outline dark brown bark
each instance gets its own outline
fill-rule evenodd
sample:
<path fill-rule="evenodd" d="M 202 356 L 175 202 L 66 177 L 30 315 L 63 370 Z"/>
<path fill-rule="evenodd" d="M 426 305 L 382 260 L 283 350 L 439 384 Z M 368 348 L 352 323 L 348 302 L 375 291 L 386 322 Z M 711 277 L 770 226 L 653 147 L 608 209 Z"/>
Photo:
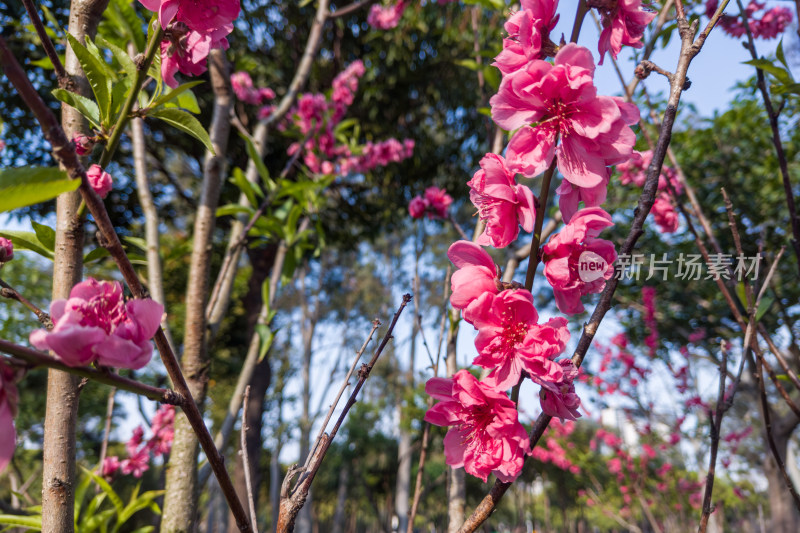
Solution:
<path fill-rule="evenodd" d="M 229 113 L 232 102 L 229 66 L 223 50 L 213 50 L 209 56 L 209 68 L 214 96 L 214 113 L 209 133 L 215 149 L 216 155 L 208 153 L 205 159 L 203 189 L 194 225 L 192 254 L 186 300 L 186 319 L 183 356 L 181 364 L 183 373 L 190 391 L 201 412 L 207 392 L 209 358 L 206 343 L 206 302 L 209 284 L 212 243 L 216 217 L 215 213 L 224 176 L 226 151 L 230 129 Z M 194 531 L 197 519 L 197 468 L 198 440 L 186 416 L 182 414 L 176 414 L 174 443 L 167 468 L 166 488 L 161 532 L 177 532 Z"/>

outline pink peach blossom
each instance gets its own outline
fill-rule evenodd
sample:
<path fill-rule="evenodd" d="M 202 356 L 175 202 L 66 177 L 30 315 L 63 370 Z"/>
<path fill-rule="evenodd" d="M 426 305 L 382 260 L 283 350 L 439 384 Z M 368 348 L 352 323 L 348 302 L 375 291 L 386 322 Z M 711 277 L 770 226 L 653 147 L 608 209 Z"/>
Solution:
<path fill-rule="evenodd" d="M 556 191 L 559 196 L 559 208 L 564 222 L 568 224 L 578 210 L 581 202 L 587 207 L 597 207 L 602 205 L 605 201 L 607 197 L 607 190 L 610 178 L 610 169 L 607 168 L 606 178 L 598 184 L 593 187 L 579 187 L 564 179 Z"/>
<path fill-rule="evenodd" d="M 662 233 L 673 233 L 677 231 L 679 224 L 679 220 L 677 212 L 668 194 L 660 193 L 656 198 L 651 210 L 655 222 Z"/>
<path fill-rule="evenodd" d="M 415 196 L 411 201 L 408 207 L 409 213 L 412 218 L 417 219 L 422 218 L 427 210 L 428 206 L 426 200 L 419 196 Z"/>
<path fill-rule="evenodd" d="M 207 69 L 206 63 L 207 57 L 211 50 L 215 48 L 227 49 L 229 45 L 225 37 L 232 29 L 232 24 L 210 33 L 202 33 L 185 27 L 176 29 L 170 32 L 171 38 L 160 42 L 162 63 L 161 70 L 164 83 L 173 88 L 177 87 L 179 84 L 175 77 L 178 72 L 191 76 L 198 76 L 204 73 Z"/>
<path fill-rule="evenodd" d="M 88 155 L 91 151 L 95 143 L 93 139 L 81 133 L 75 133 L 73 137 L 73 142 L 75 146 L 75 151 L 78 156 L 83 156 Z"/>
<path fill-rule="evenodd" d="M 559 170 L 567 180 L 578 187 L 591 188 L 601 184 L 607 177 L 607 166 L 627 160 L 632 152 L 635 136 L 629 125 L 638 123 L 639 115 L 637 107 L 616 97 L 598 96 L 593 81 L 595 65 L 590 51 L 571 42 L 559 51 L 553 64 L 540 60 L 533 60 L 524 68 L 505 76 L 496 95 L 490 99 L 493 119 L 501 127 L 509 131 L 518 130 L 510 140 L 507 150 L 508 167 L 529 177 L 544 172 L 556 157 Z"/>
<path fill-rule="evenodd" d="M 565 318 L 555 318 L 542 325 L 538 325 L 538 313 L 534 307 L 532 294 L 524 289 L 511 289 L 494 294 L 490 291 L 480 296 L 469 310 L 475 327 L 479 332 L 474 342 L 479 354 L 473 362 L 477 366 L 493 369 L 484 381 L 498 390 L 507 390 L 518 383 L 524 371 L 538 382 L 559 382 L 562 378 L 562 367 L 552 360 L 564 350 L 569 334 Z"/>
<path fill-rule="evenodd" d="M 491 472 L 504 482 L 511 482 L 520 474 L 526 454 L 530 452 L 529 438 L 524 428 L 520 423 L 515 405 L 506 395 L 479 381 L 466 370 L 461 370 L 451 378 L 431 378 L 426 385 L 426 392 L 439 402 L 428 410 L 425 416 L 427 422 L 440 426 L 454 426 L 448 432 L 444 440 L 446 463 L 454 468 L 464 467 L 466 472 L 486 482 Z"/>
<path fill-rule="evenodd" d="M 430 186 L 425 190 L 424 197 L 428 204 L 429 216 L 445 219 L 448 217 L 448 210 L 454 199 L 443 189 L 434 186 Z"/>
<path fill-rule="evenodd" d="M 150 453 L 145 449 L 143 448 L 120 463 L 120 469 L 123 474 L 127 475 L 131 474 L 136 478 L 141 478 L 144 472 L 149 469 Z"/>
<path fill-rule="evenodd" d="M 112 177 L 97 164 L 92 164 L 86 173 L 87 178 L 91 187 L 101 198 L 105 198 L 112 189 L 113 187 L 113 182 Z"/>
<path fill-rule="evenodd" d="M 497 294 L 499 290 L 499 271 L 491 257 L 483 248 L 476 244 L 465 240 L 460 240 L 450 246 L 447 256 L 458 270 L 451 275 L 451 293 L 450 301 L 453 308 L 462 310 L 466 321 L 472 324 L 473 320 L 471 312 L 472 304 L 481 296 L 486 293 Z"/>
<path fill-rule="evenodd" d="M 120 462 L 118 456 L 110 456 L 104 458 L 101 468 L 101 473 L 102 477 L 108 480 L 112 479 L 114 475 L 120 468 Z"/>
<path fill-rule="evenodd" d="M 240 14 L 240 0 L 139 0 L 142 5 L 150 11 L 158 13 L 161 26 L 166 29 L 174 19 L 187 25 L 192 31 L 203 33 L 209 33 L 231 24 Z"/>
<path fill-rule="evenodd" d="M 523 68 L 529 61 L 543 59 L 554 54 L 555 45 L 550 39 L 549 34 L 556 26 L 560 16 L 556 12 L 559 0 L 522 0 L 521 5 L 522 9 L 511 15 L 504 25 L 508 37 L 503 40 L 503 49 L 493 63 L 504 75 Z"/>
<path fill-rule="evenodd" d="M 52 331 L 40 329 L 30 333 L 30 342 L 38 349 L 51 350 L 69 366 L 87 365 L 95 361 L 102 365 L 120 368 L 140 369 L 149 362 L 152 354 L 152 338 L 158 328 L 163 312 L 163 306 L 152 300 L 134 299 L 125 303 L 121 284 L 117 282 L 101 282 L 90 278 L 72 288 L 69 300 L 56 300 L 50 305 L 51 316 L 55 325 Z"/>
<path fill-rule="evenodd" d="M 644 47 L 641 41 L 646 26 L 654 19 L 657 13 L 642 10 L 641 0 L 590 0 L 589 5 L 597 8 L 601 15 L 603 29 L 601 33 L 598 48 L 600 55 L 599 64 L 603 64 L 604 56 L 607 51 L 616 59 L 623 45 L 638 48 Z"/>
<path fill-rule="evenodd" d="M 471 200 L 478 210 L 479 217 L 486 222 L 486 228 L 477 241 L 481 246 L 491 245 L 497 248 L 506 247 L 518 237 L 520 224 L 527 232 L 532 232 L 535 218 L 535 197 L 528 187 L 516 183 L 515 173 L 509 170 L 503 157 L 489 152 L 480 160 L 480 168 L 469 182 Z"/>
<path fill-rule="evenodd" d="M 374 28 L 382 30 L 392 29 L 396 27 L 406 8 L 406 2 L 401 0 L 394 4 L 386 6 L 378 4 L 373 4 L 370 9 L 367 19 L 368 24 Z"/>
<path fill-rule="evenodd" d="M 552 237 L 543 248 L 546 278 L 554 290 L 556 304 L 560 311 L 567 314 L 581 313 L 584 309 L 581 299 L 583 295 L 601 292 L 605 285 L 605 281 L 613 276 L 616 253 L 612 242 L 596 238 L 603 229 L 613 225 L 610 215 L 598 206 L 579 210 L 562 231 Z M 601 276 L 590 280 L 583 280 L 578 270 L 581 257 L 586 252 L 590 252 L 602 258 L 607 265 Z"/>

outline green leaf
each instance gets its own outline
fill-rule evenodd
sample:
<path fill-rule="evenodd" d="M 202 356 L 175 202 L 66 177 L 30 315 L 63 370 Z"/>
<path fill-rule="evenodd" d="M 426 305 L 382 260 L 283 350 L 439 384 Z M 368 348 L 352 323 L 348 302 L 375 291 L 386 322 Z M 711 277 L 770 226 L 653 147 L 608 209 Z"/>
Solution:
<path fill-rule="evenodd" d="M 756 318 L 755 316 L 757 322 L 761 320 L 761 319 L 766 313 L 774 302 L 774 298 L 767 296 L 762 299 L 756 312 Z"/>
<path fill-rule="evenodd" d="M 47 201 L 54 198 L 63 193 L 76 190 L 80 184 L 80 180 L 69 179 L 64 171 L 54 167 L 18 167 L 4 170 L 0 170 L 0 212 L 3 212 Z"/>
<path fill-rule="evenodd" d="M 87 264 L 101 259 L 110 256 L 110 254 L 106 248 L 99 247 L 93 250 L 85 255 L 83 260 L 85 264 Z"/>
<path fill-rule="evenodd" d="M 111 95 L 110 79 L 106 74 L 107 65 L 89 52 L 89 50 L 76 39 L 71 34 L 67 33 L 67 38 L 89 82 L 101 113 L 101 123 L 105 126 L 110 113 Z"/>
<path fill-rule="evenodd" d="M 214 155 L 214 148 L 208 134 L 201 124 L 197 119 L 187 112 L 179 109 L 157 109 L 148 113 L 148 115 L 157 118 L 190 135 L 202 142 L 209 151 Z"/>
<path fill-rule="evenodd" d="M 255 146 L 250 138 L 243 136 L 246 144 L 246 148 L 249 158 L 255 165 L 261 178 L 269 190 L 273 191 L 276 186 L 273 180 L 271 179 L 270 174 L 265 164 L 264 164 L 262 156 L 257 151 Z M 259 195 L 263 197 L 263 194 Z"/>
<path fill-rule="evenodd" d="M 255 209 L 251 207 L 247 206 L 243 206 L 238 204 L 227 204 L 227 205 L 219 207 L 216 212 L 216 217 L 229 216 L 233 216 L 241 214 L 249 215 L 247 216 L 250 217 L 255 213 Z"/>
<path fill-rule="evenodd" d="M 84 473 L 90 475 L 94 481 L 107 496 L 116 510 L 118 517 L 122 513 L 125 507 L 119 495 L 112 489 L 110 485 L 105 479 L 93 472 L 82 466 L 81 467 Z"/>
<path fill-rule="evenodd" d="M 763 59 L 757 59 L 744 62 L 744 63 L 755 67 L 771 74 L 784 84 L 789 84 L 793 82 L 793 79 L 791 75 L 786 69 L 776 66 L 770 61 Z"/>
<path fill-rule="evenodd" d="M 12 240 L 15 250 L 30 250 L 48 259 L 53 260 L 53 253 L 39 241 L 35 233 L 31 232 L 12 230 L 0 230 L 0 236 Z"/>
<path fill-rule="evenodd" d="M 231 181 L 246 197 L 251 206 L 256 207 L 259 205 L 258 197 L 263 196 L 246 178 L 245 173 L 239 168 L 237 167 L 233 169 Z"/>
<path fill-rule="evenodd" d="M 461 66 L 473 71 L 479 71 L 482 67 L 473 59 L 463 59 L 461 60 L 456 60 L 454 63 L 459 66 Z"/>
<path fill-rule="evenodd" d="M 119 34 L 134 42 L 135 46 L 137 52 L 144 52 L 146 41 L 145 35 L 142 29 L 143 24 L 141 19 L 137 16 L 131 2 L 127 0 L 112 0 L 104 14 L 107 18 L 112 20 L 117 27 Z"/>
<path fill-rule="evenodd" d="M 1 514 L 0 517 L 0 525 L 6 525 L 18 527 L 24 527 L 33 530 L 42 530 L 42 516 L 32 516 L 10 515 Z"/>
<path fill-rule="evenodd" d="M 35 233 L 40 243 L 48 250 L 52 252 L 54 251 L 56 237 L 55 230 L 45 225 L 40 224 L 34 221 L 31 221 Z"/>
<path fill-rule="evenodd" d="M 100 129 L 102 120 L 100 114 L 100 110 L 95 102 L 83 96 L 68 91 L 64 89 L 55 89 L 51 92 L 57 99 L 76 109 L 86 118 L 91 122 L 96 129 Z"/>
<path fill-rule="evenodd" d="M 781 63 L 787 70 L 789 68 L 787 63 L 786 60 L 783 47 L 783 38 L 781 38 L 777 47 L 776 52 L 776 56 L 777 58 Z"/>
<path fill-rule="evenodd" d="M 260 339 L 260 344 L 258 360 L 259 364 L 263 360 L 272 344 L 274 337 L 274 335 L 270 328 L 265 324 L 256 324 L 256 330 Z"/>
<path fill-rule="evenodd" d="M 110 50 L 128 77 L 132 78 L 136 78 L 137 69 L 135 64 L 128 54 L 118 46 L 104 39 L 100 36 L 97 36 L 96 41 L 101 46 Z"/>
<path fill-rule="evenodd" d="M 183 84 L 163 94 L 153 101 L 150 107 L 155 108 L 165 104 L 170 101 L 178 97 L 188 90 L 190 94 L 195 106 L 197 106 L 197 101 L 190 89 L 204 83 L 204 81 L 195 81 Z M 193 109 L 187 108 L 187 110 L 194 112 L 199 112 L 199 106 L 197 111 L 193 111 Z"/>

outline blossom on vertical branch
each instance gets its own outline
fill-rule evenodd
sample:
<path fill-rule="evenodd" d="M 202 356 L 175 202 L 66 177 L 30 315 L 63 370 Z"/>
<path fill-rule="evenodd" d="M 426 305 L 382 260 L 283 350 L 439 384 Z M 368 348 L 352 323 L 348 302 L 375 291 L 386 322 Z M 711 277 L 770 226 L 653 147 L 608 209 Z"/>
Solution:
<path fill-rule="evenodd" d="M 52 301 L 50 312 L 55 327 L 51 330 L 40 329 L 30 333 L 30 342 L 38 349 L 51 350 L 68 366 L 81 366 L 96 362 L 101 365 L 119 368 L 138 369 L 144 367 L 151 359 L 153 348 L 151 340 L 158 329 L 164 310 L 162 305 L 150 299 L 136 299 L 125 302 L 120 282 L 105 282 L 90 278 L 78 284 L 71 290 L 69 299 Z"/>
<path fill-rule="evenodd" d="M 524 0 L 520 3 L 522 9 L 512 14 L 503 27 L 509 36 L 503 39 L 503 50 L 496 57 L 493 66 L 497 67 L 503 74 L 509 74 L 526 66 L 530 61 L 542 59 L 555 55 L 556 45 L 550 38 L 550 33 L 556 26 L 560 16 L 555 12 L 558 6 L 558 0 Z"/>
<path fill-rule="evenodd" d="M 477 209 L 479 217 L 486 222 L 486 228 L 476 242 L 482 246 L 491 245 L 497 248 L 505 248 L 518 237 L 520 225 L 525 231 L 532 232 L 535 218 L 535 197 L 528 187 L 516 183 L 515 172 L 508 167 L 504 158 L 496 154 L 488 153 L 480 160 L 480 168 L 468 183 L 470 189 L 470 199 Z"/>
<path fill-rule="evenodd" d="M 113 187 L 113 180 L 109 173 L 105 172 L 98 164 L 92 164 L 86 173 L 87 178 L 91 187 L 101 198 L 105 198 L 112 189 Z"/>
<path fill-rule="evenodd" d="M 136 478 L 142 477 L 143 473 L 148 470 L 153 459 L 169 453 L 171 449 L 174 436 L 174 427 L 175 407 L 170 405 L 162 405 L 153 416 L 150 429 L 151 437 L 145 442 L 144 437 L 144 429 L 141 425 L 135 428 L 130 439 L 126 442 L 127 458 L 121 460 L 116 456 L 107 457 L 101 466 L 102 476 L 107 479 L 111 479 L 119 472 L 124 475 L 132 475 Z"/>
<path fill-rule="evenodd" d="M 473 362 L 477 366 L 493 370 L 483 381 L 497 391 L 508 390 L 519 382 L 523 372 L 544 382 L 559 382 L 562 378 L 562 367 L 552 359 L 562 353 L 569 338 L 566 319 L 560 317 L 554 318 L 542 325 L 538 325 L 538 314 L 533 304 L 533 298 L 530 292 L 524 289 L 510 289 L 497 294 L 485 293 L 476 301 L 473 312 L 474 326 L 479 331 L 474 343 L 479 354 Z"/>
<path fill-rule="evenodd" d="M 449 208 L 453 201 L 453 199 L 445 190 L 435 186 L 431 186 L 426 189 L 423 196 L 417 196 L 412 199 L 408 207 L 410 216 L 416 219 L 423 218 L 427 213 L 428 219 L 447 219 Z"/>
<path fill-rule="evenodd" d="M 197 76 L 207 71 L 206 62 L 209 52 L 215 48 L 228 49 L 228 44 L 226 36 L 233 31 L 233 22 L 240 13 L 240 0 L 140 0 L 141 4 L 151 11 L 158 13 L 159 22 L 164 31 L 164 38 L 160 44 L 162 77 L 167 85 L 174 88 L 179 84 L 175 76 L 179 72 L 189 76 Z"/>
<path fill-rule="evenodd" d="M 783 33 L 793 20 L 793 13 L 788 7 L 776 6 L 766 10 L 766 3 L 751 0 L 745 8 L 749 28 L 754 38 L 772 39 Z M 744 18 L 741 13 L 737 15 L 724 14 L 718 22 L 723 31 L 733 37 L 742 37 L 747 32 L 744 23 Z M 705 4 L 705 15 L 710 18 L 715 13 L 719 4 L 719 0 L 707 0 Z M 764 13 L 757 13 L 764 9 Z"/>
<path fill-rule="evenodd" d="M 440 426 L 453 426 L 444 438 L 446 463 L 454 468 L 464 467 L 466 472 L 487 482 L 489 474 L 493 474 L 505 482 L 513 481 L 520 474 L 525 456 L 531 450 L 527 433 L 518 419 L 518 413 L 514 404 L 503 392 L 498 392 L 488 385 L 479 381 L 466 370 L 461 370 L 451 378 L 431 378 L 426 384 L 426 393 L 440 401 L 426 412 L 425 421 Z"/>
<path fill-rule="evenodd" d="M 507 158 L 509 167 L 530 178 L 545 171 L 556 157 L 559 170 L 566 180 L 578 187 L 591 188 L 600 185 L 607 177 L 607 166 L 623 162 L 631 156 L 636 137 L 629 126 L 639 121 L 639 108 L 618 98 L 598 95 L 593 80 L 595 67 L 591 52 L 586 48 L 570 43 L 560 49 L 553 64 L 540 60 L 531 61 L 526 67 L 504 77 L 497 94 L 490 99 L 493 118 L 499 126 L 509 131 L 518 130 L 508 143 Z"/>
<path fill-rule="evenodd" d="M 599 207 L 583 208 L 576 214 L 561 232 L 553 236 L 543 248 L 543 254 L 545 265 L 545 277 L 553 288 L 556 304 L 559 310 L 566 314 L 576 314 L 585 310 L 580 298 L 586 294 L 600 293 L 603 289 L 606 281 L 613 276 L 616 251 L 612 242 L 596 238 L 604 228 L 612 226 L 611 216 Z M 591 264 L 597 265 L 583 270 L 583 264 Z"/>
<path fill-rule="evenodd" d="M 597 9 L 600 14 L 603 28 L 600 36 L 598 48 L 600 55 L 599 64 L 602 65 L 606 52 L 610 53 L 615 60 L 623 46 L 630 46 L 634 48 L 640 48 L 644 45 L 641 41 L 646 26 L 657 16 L 655 12 L 647 11 L 642 8 L 642 0 L 588 0 L 588 5 Z"/>
<path fill-rule="evenodd" d="M 451 290 L 450 303 L 453 308 L 461 310 L 465 320 L 471 324 L 474 322 L 473 311 L 478 298 L 485 294 L 497 294 L 500 289 L 500 282 L 499 271 L 492 258 L 482 247 L 470 241 L 460 240 L 450 246 L 448 253 L 448 257 L 457 269 L 451 276 Z"/>
<path fill-rule="evenodd" d="M 658 182 L 658 194 L 652 209 L 654 220 L 662 233 L 674 233 L 679 227 L 679 218 L 675 207 L 668 191 L 680 196 L 683 191 L 683 186 L 679 179 L 675 170 L 669 167 L 664 166 Z M 620 173 L 620 182 L 624 185 L 632 184 L 642 188 L 644 184 L 646 171 L 652 159 L 652 150 L 641 152 L 635 152 L 629 161 L 616 166 Z"/>

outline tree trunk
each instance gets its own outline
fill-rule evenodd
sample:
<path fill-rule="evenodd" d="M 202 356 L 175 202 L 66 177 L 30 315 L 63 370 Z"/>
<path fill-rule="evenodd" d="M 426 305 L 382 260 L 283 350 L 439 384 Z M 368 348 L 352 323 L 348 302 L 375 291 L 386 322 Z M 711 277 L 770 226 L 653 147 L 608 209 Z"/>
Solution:
<path fill-rule="evenodd" d="M 767 451 L 765 457 L 764 472 L 768 482 L 768 493 L 770 508 L 770 518 L 767 530 L 771 533 L 796 533 L 800 522 L 800 515 L 788 490 L 783 476 L 776 464 L 771 454 Z M 774 440 L 780 454 L 785 460 L 787 448 L 791 433 L 775 431 Z"/>
<path fill-rule="evenodd" d="M 214 96 L 214 111 L 210 132 L 216 155 L 207 152 L 204 168 L 203 190 L 194 225 L 193 245 L 186 301 L 186 319 L 182 368 L 191 393 L 202 412 L 207 389 L 209 363 L 206 342 L 206 320 L 205 313 L 209 282 L 213 232 L 215 227 L 216 210 L 225 170 L 225 157 L 230 128 L 229 112 L 232 103 L 229 67 L 223 51 L 216 49 L 209 56 L 209 68 Z M 167 470 L 165 499 L 161 532 L 187 532 L 194 531 L 197 518 L 197 467 L 198 441 L 186 417 L 176 413 L 174 441 Z"/>
<path fill-rule="evenodd" d="M 455 533 L 459 530 L 465 519 L 466 480 L 465 476 L 465 472 L 463 468 L 449 468 L 448 499 L 448 533 Z M 460 311 L 456 310 L 451 310 L 454 315 L 455 323 L 451 328 L 448 334 L 446 363 L 447 369 L 447 376 L 451 377 L 458 371 L 456 346 L 459 328 L 458 321 L 460 318 Z"/>
<path fill-rule="evenodd" d="M 348 490 L 348 486 L 350 474 L 350 464 L 344 463 L 339 473 L 336 504 L 331 533 L 344 533 L 344 528 L 346 517 L 346 505 Z"/>
<path fill-rule="evenodd" d="M 74 491 L 76 484 L 75 456 L 76 452 L 76 431 L 80 378 L 51 369 L 48 373 L 47 397 L 44 427 L 42 503 L 42 531 L 46 533 L 72 533 L 74 529 Z M 72 287 L 81 281 L 83 266 L 82 254 L 84 239 L 83 227 L 77 216 L 81 194 L 74 192 L 61 195 L 57 200 L 56 238 L 54 258 L 52 300 L 68 298 Z M 109 0 L 72 0 L 68 31 L 80 41 L 84 41 L 86 36 L 94 37 L 101 16 Z M 71 90 L 87 97 L 92 95 L 88 82 L 72 49 L 67 47 L 64 67 L 72 82 Z M 89 127 L 83 116 L 70 106 L 62 105 L 62 123 L 66 136 L 71 139 L 76 132 L 89 132 Z"/>

